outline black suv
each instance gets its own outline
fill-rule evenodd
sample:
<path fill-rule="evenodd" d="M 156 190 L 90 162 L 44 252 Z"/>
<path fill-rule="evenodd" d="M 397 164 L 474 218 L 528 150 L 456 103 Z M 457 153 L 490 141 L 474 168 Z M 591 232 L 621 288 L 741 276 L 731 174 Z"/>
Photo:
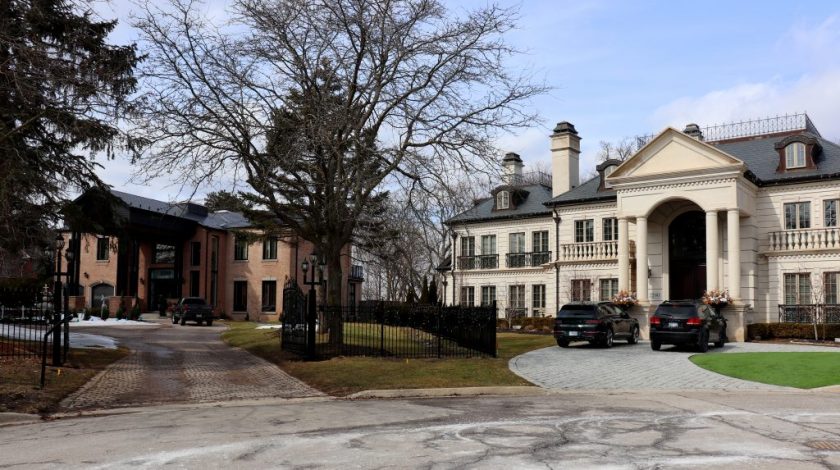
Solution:
<path fill-rule="evenodd" d="M 558 346 L 565 348 L 573 341 L 588 341 L 592 344 L 598 344 L 607 348 L 612 347 L 614 339 L 625 339 L 631 344 L 637 343 L 639 338 L 639 328 L 638 321 L 615 305 L 609 302 L 594 303 L 572 303 L 562 306 L 555 320 L 554 333 Z"/>
<path fill-rule="evenodd" d="M 660 304 L 650 319 L 650 334 L 651 346 L 653 350 L 659 350 L 662 344 L 693 345 L 701 352 L 706 352 L 709 347 L 709 342 L 714 341 L 715 347 L 722 347 L 727 342 L 726 329 L 726 321 L 722 316 L 715 313 L 711 307 L 700 302 L 688 300 L 689 301 L 666 301 Z"/>

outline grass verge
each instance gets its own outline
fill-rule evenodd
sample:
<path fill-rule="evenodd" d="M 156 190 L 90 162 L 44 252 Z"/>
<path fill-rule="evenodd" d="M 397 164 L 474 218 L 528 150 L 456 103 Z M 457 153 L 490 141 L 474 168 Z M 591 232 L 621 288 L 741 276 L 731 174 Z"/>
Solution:
<path fill-rule="evenodd" d="M 240 347 L 281 367 L 284 371 L 317 389 L 334 396 L 345 396 L 362 390 L 490 386 L 531 385 L 529 382 L 514 374 L 508 369 L 508 361 L 515 356 L 531 350 L 556 345 L 553 336 L 510 333 L 498 333 L 498 358 L 442 359 L 395 359 L 372 357 L 340 357 L 322 361 L 302 361 L 297 356 L 280 351 L 279 330 L 256 330 L 254 323 L 230 323 L 230 329 L 222 334 L 222 339 L 230 345 Z"/>
<path fill-rule="evenodd" d="M 840 385 L 840 353 L 832 352 L 767 352 L 765 353 L 744 353 L 695 355 L 690 358 L 693 363 L 705 369 L 728 376 L 762 383 L 808 389 L 833 385 Z"/>
<path fill-rule="evenodd" d="M 34 358 L 20 359 L 0 358 L 0 412 L 37 413 L 43 414 L 56 411 L 61 400 L 81 387 L 100 371 L 115 361 L 128 355 L 128 349 L 122 348 L 116 350 L 102 349 L 71 349 L 65 366 L 60 368 L 47 367 L 46 387 L 40 390 L 40 360 Z"/>

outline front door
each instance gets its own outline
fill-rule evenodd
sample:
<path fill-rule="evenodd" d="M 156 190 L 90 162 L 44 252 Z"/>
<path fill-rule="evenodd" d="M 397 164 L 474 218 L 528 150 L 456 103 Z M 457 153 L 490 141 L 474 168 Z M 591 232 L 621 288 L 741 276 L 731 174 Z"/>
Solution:
<path fill-rule="evenodd" d="M 705 213 L 701 211 L 691 211 L 682 214 L 672 221 L 669 227 L 669 276 L 670 300 L 698 299 L 702 297 L 706 281 L 706 266 Z"/>
<path fill-rule="evenodd" d="M 159 311 L 166 308 L 166 298 L 177 298 L 177 282 L 175 278 L 175 273 L 174 269 L 150 269 L 149 274 L 149 308 Z"/>

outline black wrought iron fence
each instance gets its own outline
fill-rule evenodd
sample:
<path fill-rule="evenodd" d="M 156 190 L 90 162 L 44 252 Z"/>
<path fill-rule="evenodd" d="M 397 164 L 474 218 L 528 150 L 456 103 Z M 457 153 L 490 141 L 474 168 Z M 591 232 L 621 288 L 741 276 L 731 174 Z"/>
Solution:
<path fill-rule="evenodd" d="M 779 304 L 779 322 L 798 323 L 840 323 L 840 305 L 836 304 Z"/>
<path fill-rule="evenodd" d="M 443 307 L 428 305 L 390 305 L 382 303 L 373 303 L 347 307 L 326 307 L 319 309 L 314 348 L 309 349 L 318 357 L 351 356 L 383 356 L 405 358 L 442 358 L 496 356 L 496 307 Z M 289 335 L 291 341 L 307 336 L 303 333 L 297 336 Z M 305 330 L 306 325 L 298 325 L 296 329 Z M 297 350 L 297 347 L 288 348 L 284 349 Z"/>

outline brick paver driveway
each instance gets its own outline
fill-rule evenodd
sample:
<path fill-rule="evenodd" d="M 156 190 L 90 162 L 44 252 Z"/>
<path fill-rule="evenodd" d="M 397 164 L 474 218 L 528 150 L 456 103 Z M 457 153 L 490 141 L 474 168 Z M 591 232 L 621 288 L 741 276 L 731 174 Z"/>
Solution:
<path fill-rule="evenodd" d="M 322 394 L 287 374 L 275 366 L 243 350 L 229 347 L 221 341 L 219 336 L 225 326 L 186 326 L 163 324 L 160 328 L 138 327 L 97 327 L 95 333 L 116 338 L 120 344 L 133 350 L 130 355 L 115 363 L 61 403 L 65 409 L 107 408 L 183 402 L 206 402 L 277 397 L 285 398 L 318 396 Z"/>
<path fill-rule="evenodd" d="M 647 341 L 632 346 L 618 341 L 612 349 L 602 349 L 583 343 L 573 343 L 572 347 L 564 349 L 553 347 L 532 351 L 511 359 L 509 366 L 513 372 L 544 388 L 579 390 L 612 389 L 641 390 L 697 390 L 701 389 L 784 390 L 789 388 L 741 380 L 710 372 L 691 363 L 688 358 L 696 352 L 663 346 L 662 351 L 653 351 Z M 840 348 L 759 343 L 729 343 L 722 350 L 714 349 L 709 351 L 729 353 L 747 352 L 802 351 L 840 352 Z"/>

